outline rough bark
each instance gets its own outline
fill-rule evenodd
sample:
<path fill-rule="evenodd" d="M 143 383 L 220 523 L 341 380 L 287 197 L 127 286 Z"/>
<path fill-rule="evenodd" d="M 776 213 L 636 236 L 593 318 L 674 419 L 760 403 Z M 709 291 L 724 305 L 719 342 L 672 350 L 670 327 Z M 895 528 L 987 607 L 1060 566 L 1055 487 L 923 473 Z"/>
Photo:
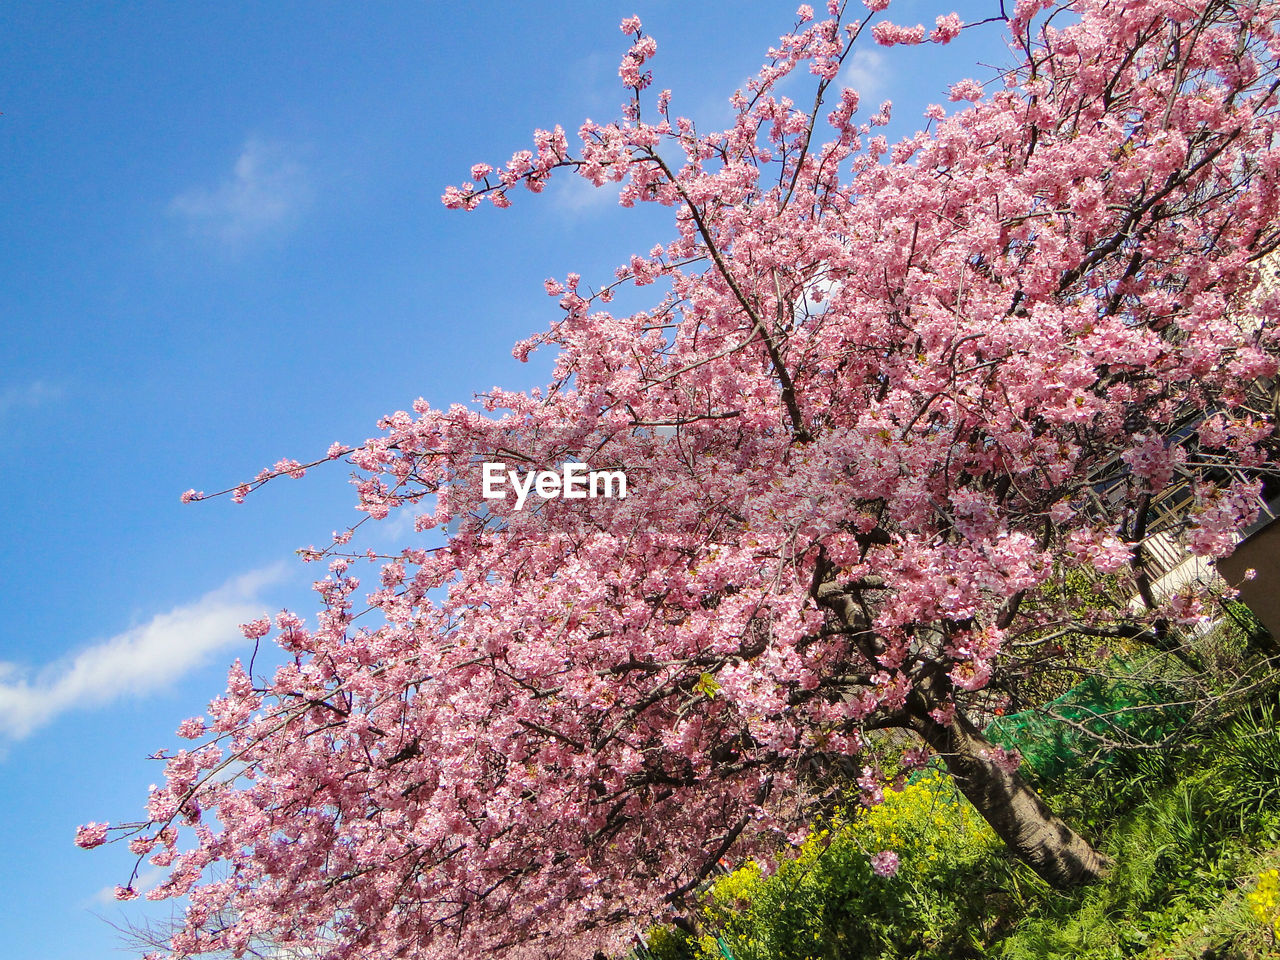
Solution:
<path fill-rule="evenodd" d="M 1008 771 L 990 758 L 994 747 L 963 714 L 958 712 L 951 726 L 944 726 L 926 715 L 913 714 L 908 724 L 942 758 L 959 789 L 1013 852 L 1054 888 L 1063 889 L 1100 879 L 1108 869 L 1111 862 L 1057 817 L 1016 771 Z"/>
<path fill-rule="evenodd" d="M 1063 889 L 1096 880 L 1106 872 L 1110 861 L 1057 817 L 1016 771 L 1009 771 L 991 759 L 995 745 L 985 738 L 959 709 L 952 724 L 944 726 L 930 716 L 930 706 L 941 703 L 947 693 L 945 675 L 933 670 L 918 677 L 914 692 L 902 714 L 890 722 L 913 730 L 943 759 L 958 788 L 1010 849 L 1053 887 Z M 820 565 L 813 596 L 847 628 L 858 632 L 861 653 L 872 663 L 879 653 L 859 592 L 862 588 L 880 586 L 867 581 L 842 586 L 827 578 L 828 568 Z"/>

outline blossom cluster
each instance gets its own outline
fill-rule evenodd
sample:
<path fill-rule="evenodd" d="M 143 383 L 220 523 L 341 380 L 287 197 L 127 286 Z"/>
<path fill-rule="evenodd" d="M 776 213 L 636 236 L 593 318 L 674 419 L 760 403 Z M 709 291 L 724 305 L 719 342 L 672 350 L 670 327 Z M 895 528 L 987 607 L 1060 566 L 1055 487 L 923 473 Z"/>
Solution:
<path fill-rule="evenodd" d="M 1221 557 L 1256 512 L 1259 478 L 1215 479 L 1273 463 L 1272 417 L 1242 410 L 1252 379 L 1276 374 L 1280 300 L 1253 296 L 1280 210 L 1280 131 L 1271 89 L 1280 73 L 1280 3 L 1211 4 L 1213 17 L 1191 18 L 1178 0 L 1077 0 L 1071 25 L 1032 29 L 1046 0 L 1019 0 L 1008 27 L 1031 58 L 996 82 L 955 84 L 953 113 L 931 109 L 929 129 L 890 145 L 888 101 L 865 119 L 857 92 L 792 101 L 783 81 L 807 69 L 824 92 L 857 42 L 948 42 L 964 25 L 946 14 L 931 34 L 882 19 L 888 0 L 868 0 L 849 25 L 835 2 L 822 20 L 806 5 L 734 104 L 727 129 L 701 133 L 648 90 L 656 45 L 630 17 L 620 77 L 630 101 L 617 120 L 539 132 L 504 165 L 476 164 L 443 203 L 466 210 L 565 174 L 622 186 L 622 203 L 671 207 L 671 234 L 630 257 L 598 293 L 575 275 L 545 285 L 559 307 L 547 328 L 516 347 L 555 355 L 546 390 L 492 390 L 472 406 L 416 404 L 383 419 L 377 436 L 306 463 L 285 458 L 229 492 L 238 501 L 262 485 L 343 457 L 354 468 L 358 509 L 373 522 L 412 510 L 415 536 L 392 556 L 356 551 L 349 528 L 304 557 L 329 566 L 316 582 L 319 612 L 245 624 L 249 642 L 274 636 L 285 663 L 266 678 L 234 665 L 224 693 L 178 731 L 192 745 L 170 756 L 130 847 L 168 874 L 147 897 L 189 900 L 169 956 L 270 948 L 323 958 L 578 956 L 625 947 L 646 922 L 696 891 L 723 855 L 767 857 L 796 832 L 824 769 L 854 770 L 869 805 L 897 802 L 873 763 L 860 760 L 867 725 L 905 727 L 1012 784 L 1018 757 L 985 747 L 969 719 L 993 681 L 1031 668 L 1026 640 L 1063 621 L 1062 606 L 1041 599 L 1066 567 L 1123 577 L 1134 568 L 1141 507 L 1197 470 L 1186 534 L 1195 553 Z M 573 461 L 628 474 L 626 499 L 549 499 L 528 511 L 485 495 L 479 463 L 502 460 L 545 471 Z M 866 851 L 884 882 L 908 866 L 891 833 Z M 624 285 L 656 292 L 649 309 L 616 312 L 611 291 Z M 1130 633 L 1171 614 L 1159 608 L 1106 613 Z M 93 822 L 76 836 L 88 848 L 106 841 L 108 828 Z M 1195 597 L 1181 597 L 1174 616 L 1196 616 Z M 1197 429 L 1187 411 L 1214 411 Z M 378 566 L 361 584 L 359 560 Z"/>

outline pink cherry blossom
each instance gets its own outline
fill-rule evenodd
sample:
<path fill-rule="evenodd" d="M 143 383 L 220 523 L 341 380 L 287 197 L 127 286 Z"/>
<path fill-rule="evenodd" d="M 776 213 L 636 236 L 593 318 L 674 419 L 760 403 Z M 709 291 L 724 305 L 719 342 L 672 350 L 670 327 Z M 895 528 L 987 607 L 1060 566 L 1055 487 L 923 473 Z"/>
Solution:
<path fill-rule="evenodd" d="M 951 85 L 949 95 L 951 101 L 977 101 L 983 96 L 983 85 L 974 80 L 970 79 L 964 79 Z"/>
<path fill-rule="evenodd" d="M 98 846 L 106 842 L 108 825 L 104 823 L 91 822 L 78 828 L 76 834 L 75 841 L 78 846 L 88 849 Z"/>
<path fill-rule="evenodd" d="M 937 16 L 936 21 L 936 28 L 928 34 L 930 40 L 937 43 L 948 43 L 960 35 L 963 24 L 958 14 L 953 13 L 946 16 Z"/>
<path fill-rule="evenodd" d="M 889 850 L 883 850 L 873 855 L 869 861 L 873 871 L 877 876 L 886 878 L 893 877 L 898 872 L 900 865 L 900 857 L 896 852 Z"/>
<path fill-rule="evenodd" d="M 873 26 L 872 35 L 878 44 L 886 46 L 901 44 L 912 45 L 922 43 L 925 37 L 925 27 L 919 24 L 910 27 L 894 24 L 887 21 L 881 21 Z"/>
<path fill-rule="evenodd" d="M 647 924 L 682 909 L 722 857 L 772 860 L 822 797 L 825 769 L 856 769 L 864 803 L 882 799 L 886 775 L 859 755 L 870 728 L 899 727 L 960 776 L 956 785 L 994 820 L 982 774 L 1029 800 L 1016 808 L 1071 852 L 1059 870 L 1010 835 L 1012 850 L 1059 887 L 1098 876 L 1101 861 L 1085 841 L 1031 798 L 1012 754 L 984 741 L 976 721 L 1001 702 L 991 685 L 1052 666 L 1063 654 L 1041 638 L 1066 628 L 1142 638 L 1212 609 L 1201 587 L 1160 599 L 1138 561 L 1157 533 L 1204 557 L 1224 557 L 1257 514 L 1262 478 L 1275 470 L 1274 416 L 1252 394 L 1280 362 L 1280 297 L 1257 294 L 1280 214 L 1280 131 L 1271 91 L 1280 73 L 1280 3 L 1212 4 L 1212 17 L 1188 16 L 1185 5 L 1077 0 L 1047 33 L 1037 25 L 1053 0 L 1019 0 L 1008 24 L 1012 49 L 1030 53 L 997 83 L 951 85 L 954 112 L 930 109 L 928 129 L 890 141 L 891 102 L 862 119 L 856 92 L 830 89 L 853 43 L 920 44 L 926 30 L 877 20 L 887 0 L 868 0 L 853 29 L 806 19 L 777 41 L 717 132 L 669 115 L 670 97 L 648 92 L 657 44 L 629 17 L 620 74 L 628 105 L 612 121 L 538 131 L 505 162 L 481 163 L 441 198 L 453 210 L 505 205 L 563 175 L 620 186 L 622 203 L 668 213 L 669 231 L 637 243 L 610 278 L 547 280 L 549 321 L 513 348 L 520 360 L 544 350 L 550 382 L 437 409 L 421 400 L 382 419 L 374 436 L 305 463 L 287 458 L 223 492 L 235 501 L 340 457 L 353 468 L 357 519 L 411 518 L 404 550 L 373 550 L 352 520 L 303 555 L 316 572 L 317 612 L 246 623 L 249 647 L 271 636 L 283 664 L 266 676 L 236 663 L 202 719 L 185 721 L 140 825 L 119 828 L 137 855 L 166 876 L 147 896 L 189 903 L 167 956 L 291 949 L 317 958 L 560 957 L 623 950 Z M 578 463 L 629 474 L 626 499 L 544 498 L 534 510 L 485 495 L 482 465 L 494 460 L 531 476 Z M 1058 593 L 1061 570 L 1108 576 L 1135 604 L 1086 610 Z M 82 847 L 104 843 L 108 828 L 93 822 L 76 833 Z M 931 38 L 944 43 L 963 25 L 944 13 Z M 1162 497 L 1189 494 L 1188 510 L 1169 518 Z M 898 855 L 881 850 L 872 869 L 892 876 Z"/>

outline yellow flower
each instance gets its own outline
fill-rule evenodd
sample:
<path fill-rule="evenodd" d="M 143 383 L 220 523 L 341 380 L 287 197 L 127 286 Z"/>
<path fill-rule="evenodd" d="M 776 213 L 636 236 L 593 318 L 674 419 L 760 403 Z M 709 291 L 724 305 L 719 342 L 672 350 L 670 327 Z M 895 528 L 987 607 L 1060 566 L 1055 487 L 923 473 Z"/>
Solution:
<path fill-rule="evenodd" d="M 1248 895 L 1247 900 L 1251 910 L 1258 922 L 1271 928 L 1273 935 L 1280 939 L 1280 871 L 1273 869 L 1261 873 L 1253 891 Z"/>

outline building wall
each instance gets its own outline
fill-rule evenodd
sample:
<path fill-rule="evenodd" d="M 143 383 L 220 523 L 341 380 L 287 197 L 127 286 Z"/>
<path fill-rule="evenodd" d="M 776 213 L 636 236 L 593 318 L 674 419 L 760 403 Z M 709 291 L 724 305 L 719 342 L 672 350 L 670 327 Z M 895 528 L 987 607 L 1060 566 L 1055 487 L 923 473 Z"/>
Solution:
<path fill-rule="evenodd" d="M 1274 636 L 1280 637 L 1280 522 L 1274 522 L 1254 534 L 1239 545 L 1231 556 L 1219 561 L 1217 565 L 1219 572 L 1230 584 L 1240 586 L 1240 598 L 1263 623 Z M 1255 580 L 1244 582 L 1243 578 L 1246 570 L 1251 568 L 1258 572 Z"/>

